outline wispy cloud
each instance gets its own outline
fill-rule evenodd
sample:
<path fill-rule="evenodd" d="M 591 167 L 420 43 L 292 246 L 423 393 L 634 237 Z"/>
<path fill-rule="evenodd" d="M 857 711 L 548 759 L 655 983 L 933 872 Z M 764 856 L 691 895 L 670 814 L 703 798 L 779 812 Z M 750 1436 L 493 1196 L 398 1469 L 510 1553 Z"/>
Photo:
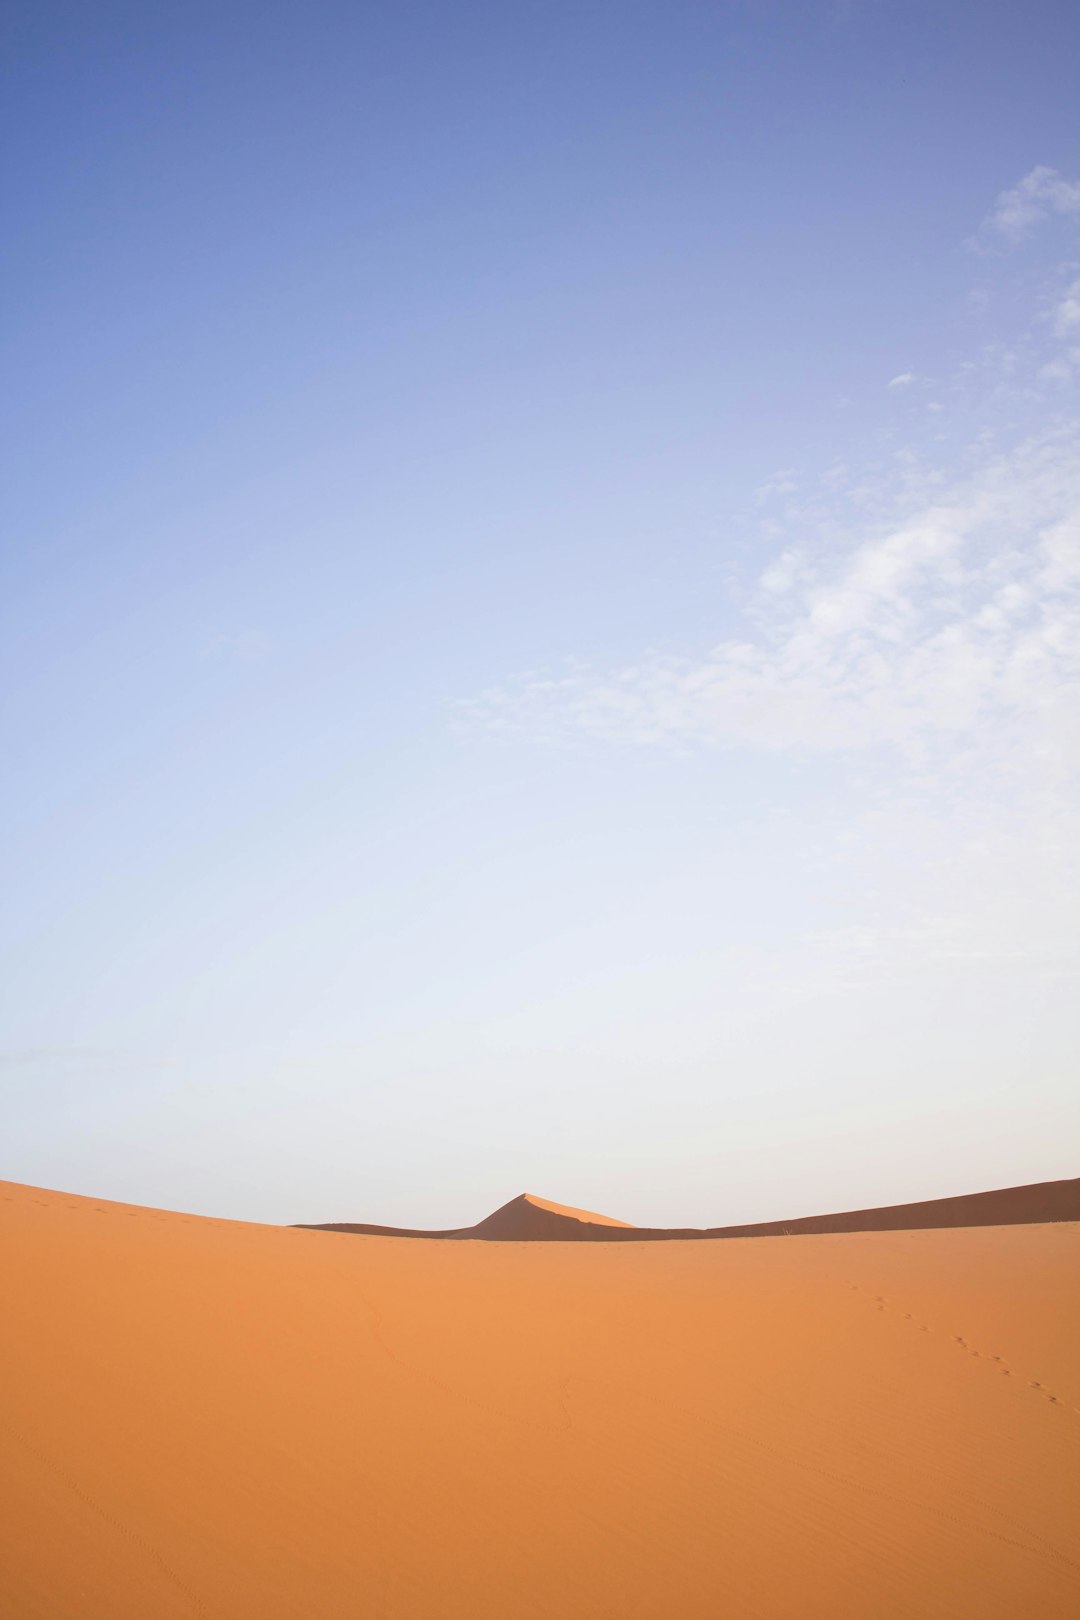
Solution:
<path fill-rule="evenodd" d="M 804 571 L 804 562 L 801 552 L 795 548 L 788 548 L 772 561 L 761 574 L 759 582 L 760 588 L 771 595 L 779 595 L 789 592 L 798 581 Z"/>
<path fill-rule="evenodd" d="M 985 221 L 985 228 L 1015 243 L 1022 241 L 1042 222 L 1052 215 L 1080 215 L 1080 182 L 1069 180 L 1053 168 L 1041 165 L 1032 169 L 1017 185 L 1000 193 L 993 209 Z"/>
<path fill-rule="evenodd" d="M 1069 288 L 1055 310 L 1054 320 L 1055 332 L 1059 337 L 1067 338 L 1075 334 L 1080 335 L 1080 279 L 1076 279 Z"/>
<path fill-rule="evenodd" d="M 889 382 L 887 386 L 890 388 L 901 388 L 911 384 L 915 380 L 914 375 L 911 371 L 905 371 L 893 377 Z"/>
<path fill-rule="evenodd" d="M 1056 748 L 1073 737 L 1080 708 L 1080 458 L 1078 424 L 1068 423 L 1036 435 L 1007 452 L 983 449 L 980 466 L 944 487 L 926 488 L 923 500 L 880 531 L 861 536 L 838 560 L 812 568 L 805 557 L 788 549 L 766 567 L 743 635 L 722 641 L 701 657 L 649 655 L 621 669 L 524 677 L 463 706 L 474 722 L 549 735 L 571 729 L 645 745 L 685 743 L 812 756 L 888 748 L 922 764 L 943 750 L 982 755 L 994 749 L 1002 767 Z"/>

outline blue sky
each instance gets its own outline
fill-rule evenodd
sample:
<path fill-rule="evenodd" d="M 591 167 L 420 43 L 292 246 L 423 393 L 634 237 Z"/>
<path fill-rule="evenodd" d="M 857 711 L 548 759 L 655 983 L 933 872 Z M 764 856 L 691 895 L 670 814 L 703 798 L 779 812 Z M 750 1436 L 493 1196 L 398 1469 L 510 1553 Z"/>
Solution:
<path fill-rule="evenodd" d="M 457 1224 L 525 1189 L 641 1221 L 702 1224 L 917 1197 L 1073 1173 L 1076 1144 L 1080 495 L 1076 381 L 1080 378 L 1080 21 L 1070 4 L 579 4 L 34 6 L 10 18 L 4 50 L 5 177 L 3 671 L 3 1005 L 4 1173 L 15 1179 L 253 1219 L 363 1218 Z"/>

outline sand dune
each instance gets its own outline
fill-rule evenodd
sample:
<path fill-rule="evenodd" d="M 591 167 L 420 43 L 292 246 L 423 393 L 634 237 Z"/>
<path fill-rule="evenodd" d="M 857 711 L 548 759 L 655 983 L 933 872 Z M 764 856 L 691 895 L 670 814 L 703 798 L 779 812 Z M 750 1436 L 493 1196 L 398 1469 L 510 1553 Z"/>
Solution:
<path fill-rule="evenodd" d="M 613 1232 L 639 1235 L 641 1229 L 607 1216 L 563 1205 L 526 1193 L 512 1199 L 475 1225 L 461 1228 L 437 1230 L 412 1229 L 365 1223 L 338 1223 L 308 1224 L 304 1229 L 372 1235 L 440 1239 L 478 1239 L 500 1241 L 559 1241 L 590 1240 L 609 1235 Z"/>
<path fill-rule="evenodd" d="M 472 1239 L 514 1241 L 649 1241 L 922 1229 L 946 1227 L 1040 1223 L 1080 1219 L 1080 1177 L 914 1203 L 746 1225 L 708 1228 L 645 1228 L 523 1194 L 473 1226 L 440 1230 L 422 1230 L 352 1222 L 316 1223 L 307 1229 L 359 1234 L 439 1239 Z"/>
<path fill-rule="evenodd" d="M 415 1243 L 216 1221 L 0 1183 L 0 1247 L 5 1323 L 0 1339 L 0 1612 L 6 1620 L 299 1620 L 437 1620 L 672 1620 L 1071 1617 L 1080 1611 L 1080 1305 L 1080 1225 L 1065 1224 L 777 1238 L 709 1244 Z M 533 1202 L 540 1215 L 596 1220 Z"/>
<path fill-rule="evenodd" d="M 820 1234 L 834 1232 L 884 1231 L 1038 1223 L 1080 1220 L 1080 1177 L 933 1200 L 742 1226 L 710 1229 L 708 1235 L 717 1237 Z"/>

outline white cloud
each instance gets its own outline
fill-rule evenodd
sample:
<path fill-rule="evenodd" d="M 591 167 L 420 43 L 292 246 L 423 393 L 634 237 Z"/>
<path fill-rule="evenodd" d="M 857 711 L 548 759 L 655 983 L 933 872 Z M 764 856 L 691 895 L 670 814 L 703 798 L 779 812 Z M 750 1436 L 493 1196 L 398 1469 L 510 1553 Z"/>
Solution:
<path fill-rule="evenodd" d="M 915 380 L 914 373 L 907 371 L 894 376 L 887 385 L 890 388 L 897 388 L 906 386 L 910 384 Z"/>
<path fill-rule="evenodd" d="M 1080 429 L 1070 423 L 1004 452 L 985 452 L 977 470 L 940 489 L 878 533 L 856 537 L 838 559 L 813 571 L 796 551 L 785 551 L 761 576 L 760 627 L 723 641 L 701 658 L 651 655 L 609 673 L 580 671 L 553 678 L 528 677 L 464 706 L 473 721 L 545 733 L 579 731 L 641 745 L 684 744 L 804 756 L 889 751 L 924 770 L 931 760 L 950 769 L 980 762 L 1013 778 L 1032 757 L 1078 755 L 1080 704 L 1080 614 L 1074 569 L 1080 567 Z"/>
<path fill-rule="evenodd" d="M 764 591 L 772 595 L 780 595 L 790 590 L 799 578 L 803 568 L 803 561 L 800 552 L 794 548 L 788 548 L 770 563 L 761 574 L 759 584 Z"/>
<path fill-rule="evenodd" d="M 1080 182 L 1068 180 L 1052 168 L 1040 165 L 1034 168 L 1015 186 L 1001 193 L 985 223 L 986 228 L 1015 243 L 1024 240 L 1036 226 L 1052 215 L 1080 215 Z"/>
<path fill-rule="evenodd" d="M 1075 348 L 1056 356 L 1041 367 L 1039 371 L 1039 381 L 1061 384 L 1070 382 L 1076 370 L 1080 365 L 1080 348 Z"/>
<path fill-rule="evenodd" d="M 1056 334 L 1064 338 L 1080 331 L 1080 279 L 1076 279 L 1068 289 L 1064 298 L 1056 309 L 1054 321 Z"/>
<path fill-rule="evenodd" d="M 755 504 L 761 505 L 765 504 L 777 496 L 793 493 L 798 487 L 795 469 L 789 468 L 777 471 L 755 491 Z"/>

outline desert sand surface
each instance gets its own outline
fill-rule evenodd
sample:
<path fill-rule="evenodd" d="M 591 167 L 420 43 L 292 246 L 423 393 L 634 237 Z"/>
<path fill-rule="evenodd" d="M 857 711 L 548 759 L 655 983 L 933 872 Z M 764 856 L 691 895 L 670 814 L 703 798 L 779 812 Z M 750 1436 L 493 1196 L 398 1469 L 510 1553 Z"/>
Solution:
<path fill-rule="evenodd" d="M 656 1241 L 918 1229 L 964 1226 L 1080 1221 L 1080 1177 L 924 1201 L 744 1225 L 703 1228 L 655 1228 L 634 1226 L 624 1221 L 548 1201 L 530 1193 L 519 1195 L 473 1226 L 439 1230 L 424 1230 L 354 1222 L 306 1223 L 313 1230 L 434 1239 L 479 1239 L 489 1241 Z"/>
<path fill-rule="evenodd" d="M 1060 1223 L 657 1243 L 430 1243 L 234 1223 L 0 1183 L 0 1259 L 5 1310 L 0 1343 L 0 1612 L 6 1620 L 357 1620 L 361 1617 L 588 1620 L 868 1620 L 872 1617 L 1073 1618 L 1080 1608 L 1080 1225 Z"/>

